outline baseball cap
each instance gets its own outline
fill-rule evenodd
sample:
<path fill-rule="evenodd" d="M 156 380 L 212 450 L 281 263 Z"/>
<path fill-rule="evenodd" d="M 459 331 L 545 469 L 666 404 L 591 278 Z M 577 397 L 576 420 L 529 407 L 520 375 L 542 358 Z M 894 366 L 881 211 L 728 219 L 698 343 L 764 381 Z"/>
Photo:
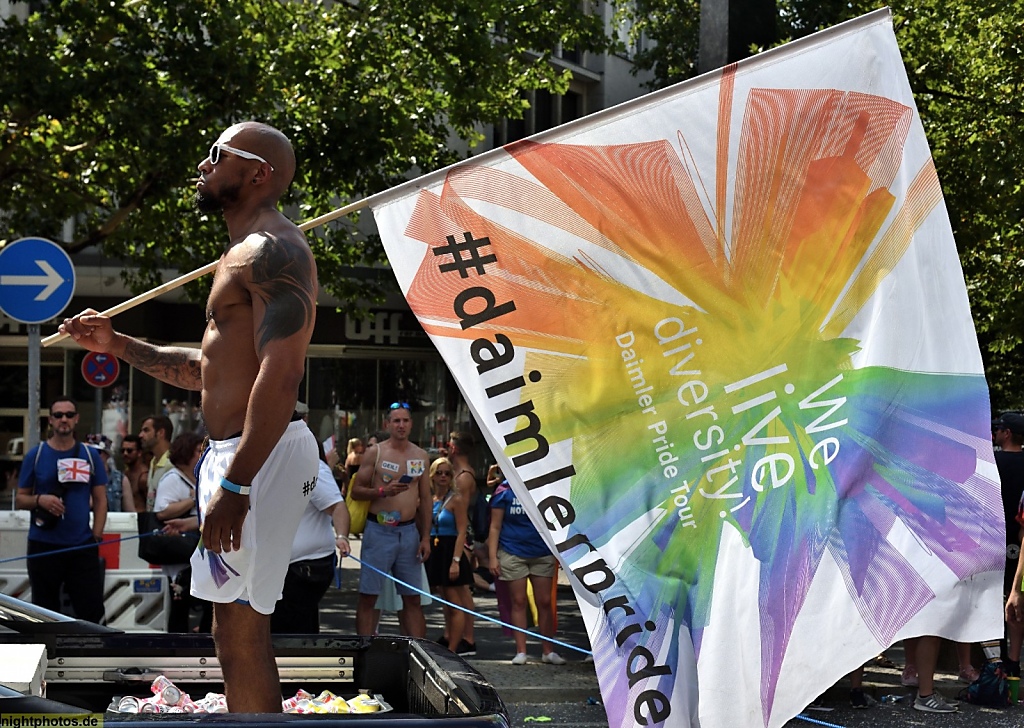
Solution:
<path fill-rule="evenodd" d="M 307 404 L 301 401 L 297 401 L 295 405 L 294 410 L 297 414 L 302 415 L 309 415 L 309 408 Z"/>
<path fill-rule="evenodd" d="M 1003 427 L 1007 429 L 1011 432 L 1018 435 L 1024 435 L 1024 415 L 1014 412 L 1008 412 L 1003 414 L 993 422 L 993 427 Z"/>

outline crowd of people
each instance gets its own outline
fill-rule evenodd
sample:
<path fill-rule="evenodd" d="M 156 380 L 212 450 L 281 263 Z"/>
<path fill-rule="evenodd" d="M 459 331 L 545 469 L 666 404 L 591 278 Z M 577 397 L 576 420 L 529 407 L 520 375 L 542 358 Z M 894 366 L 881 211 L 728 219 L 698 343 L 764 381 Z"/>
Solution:
<path fill-rule="evenodd" d="M 419 586 L 431 590 L 458 609 L 444 604 L 444 628 L 436 641 L 463 656 L 475 655 L 473 590 L 495 591 L 503 599 L 503 613 L 514 627 L 526 630 L 528 584 L 532 592 L 540 635 L 555 636 L 552 593 L 558 565 L 496 464 L 489 468 L 483 489 L 471 464 L 475 444 L 469 433 L 455 432 L 440 450 L 431 454 L 410 441 L 412 406 L 398 401 L 387 410 L 382 431 L 348 441 L 345 454 L 320 450 L 318 475 L 293 540 L 286 573 L 269 625 L 273 633 L 319 634 L 319 603 L 338 574 L 338 558 L 350 555 L 348 498 L 370 501 L 362 548 L 355 632 L 372 635 L 379 629 L 382 600 L 398 613 L 401 633 L 416 637 L 427 636 Z M 96 622 L 103 620 L 102 576 L 96 547 L 109 511 L 153 511 L 170 534 L 198 529 L 196 476 L 205 445 L 204 437 L 188 430 L 172 438 L 171 422 L 161 414 L 144 418 L 139 435 L 124 436 L 116 459 L 113 444 L 103 435 L 88 435 L 83 444 L 76 439 L 77 404 L 65 396 L 50 403 L 50 436 L 25 457 L 16 504 L 31 511 L 28 569 L 34 603 L 60 612 L 59 592 L 63 588 L 76 615 Z M 1021 530 L 1024 514 L 1024 415 L 1008 412 L 993 421 L 992 434 L 1006 520 L 1005 590 L 1007 633 L 1000 656 L 1005 673 L 1019 677 L 1024 628 L 1024 599 L 1018 586 L 1024 579 L 1024 567 L 1020 559 Z M 941 639 L 924 636 L 904 641 L 903 685 L 919 688 L 913 707 L 928 712 L 954 712 L 957 705 L 934 690 L 934 679 Z M 173 632 L 212 630 L 212 604 L 191 594 L 192 563 L 163 564 L 162 571 L 174 587 L 167 628 Z M 955 644 L 959 681 L 970 684 L 980 676 L 971 659 L 971 644 Z M 853 707 L 867 707 L 860 668 L 849 675 Z M 514 631 L 515 665 L 527 663 L 526 634 Z M 541 662 L 555 665 L 566 663 L 548 641 L 542 641 Z M 86 545 L 70 555 L 48 556 L 48 551 Z M 390 589 L 401 598 L 397 606 L 383 594 Z M 488 518 L 479 519 L 484 503 Z"/>
<path fill-rule="evenodd" d="M 554 582 L 558 564 L 496 464 L 488 469 L 483 488 L 470 462 L 474 455 L 473 436 L 455 431 L 441 449 L 430 453 L 409 440 L 413 416 L 410 404 L 396 401 L 386 412 L 383 431 L 348 440 L 345 453 L 319 451 L 318 474 L 292 543 L 286 574 L 269 622 L 272 633 L 319 634 L 319 602 L 338 576 L 338 561 L 351 553 L 347 499 L 370 501 L 363 537 L 355 632 L 369 636 L 379 630 L 381 607 L 399 612 L 400 632 L 413 637 L 427 636 L 421 596 L 428 589 L 458 608 L 444 605 L 444 628 L 435 640 L 463 657 L 475 655 L 473 591 L 496 591 L 508 623 L 526 630 L 528 585 L 534 599 L 540 635 L 555 636 Z M 88 435 L 83 444 L 76 439 L 77 404 L 62 396 L 50 404 L 50 437 L 25 456 L 16 505 L 32 511 L 28 548 L 33 603 L 60 612 L 59 592 L 63 588 L 76 615 L 96 622 L 103 620 L 102 579 L 97 550 L 108 511 L 154 512 L 170 534 L 198 529 L 197 473 L 206 442 L 202 436 L 188 430 L 171 439 L 171 421 L 157 414 L 144 419 L 139 435 L 124 436 L 116 459 L 112 442 L 102 435 Z M 1006 638 L 1001 645 L 985 644 L 987 657 L 999 656 L 1006 675 L 1019 676 L 1024 626 L 1024 563 L 1020 558 L 1024 502 L 1024 415 L 1008 412 L 993 421 L 992 434 L 1006 520 Z M 957 704 L 933 688 L 940 648 L 939 637 L 924 636 L 904 641 L 903 685 L 918 688 L 914 708 L 929 712 L 954 712 Z M 191 594 L 192 563 L 163 564 L 162 570 L 174 587 L 167 629 L 172 632 L 211 631 L 213 617 L 210 603 Z M 968 643 L 955 644 L 959 680 L 968 685 L 979 678 Z M 860 668 L 849 675 L 853 707 L 868 707 Z M 514 630 L 515 665 L 528 662 L 526 634 Z M 556 665 L 566 663 L 549 642 L 541 640 L 541 662 Z M 48 551 L 86 545 L 69 555 L 49 556 Z"/>
<path fill-rule="evenodd" d="M 321 444 L 317 478 L 293 539 L 287 570 L 270 622 L 271 633 L 319 634 L 319 604 L 330 585 L 340 579 L 338 559 L 350 555 L 350 517 L 346 499 L 370 500 L 369 515 L 362 539 L 356 633 L 376 634 L 382 608 L 398 612 L 401 633 L 425 638 L 426 623 L 421 604 L 425 591 L 443 597 L 444 628 L 435 640 L 463 657 L 476 655 L 474 589 L 495 593 L 510 624 L 526 630 L 529 583 L 541 635 L 554 636 L 556 562 L 495 464 L 489 468 L 484 489 L 471 465 L 475 444 L 470 433 L 455 431 L 441 449 L 429 453 L 408 440 L 412 425 L 411 405 L 400 402 L 389 407 L 382 431 L 348 441 L 344 458 L 335 450 L 325 453 Z M 106 511 L 152 513 L 168 535 L 178 535 L 199 530 L 197 478 L 208 440 L 194 431 L 185 431 L 174 436 L 170 419 L 161 415 L 146 416 L 137 435 L 123 436 L 117 459 L 114 444 L 106 436 L 89 434 L 81 444 L 74 435 L 79 416 L 73 399 L 62 397 L 51 403 L 51 437 L 28 454 L 17 504 L 50 513 L 50 522 L 34 519 L 29 532 L 30 553 L 41 554 L 29 563 L 33 602 L 60 612 L 57 593 L 63 586 L 76 616 L 102 622 L 102 574 L 95 545 L 100 539 Z M 210 632 L 213 626 L 212 603 L 191 593 L 193 563 L 161 564 L 172 593 L 167 624 L 168 632 Z M 89 544 L 72 562 L 44 555 L 47 550 Z M 526 634 L 513 632 L 516 649 L 513 665 L 526 664 Z M 541 660 L 558 666 L 566 662 L 545 640 Z M 77 481 L 63 481 L 67 472 L 77 473 Z"/>

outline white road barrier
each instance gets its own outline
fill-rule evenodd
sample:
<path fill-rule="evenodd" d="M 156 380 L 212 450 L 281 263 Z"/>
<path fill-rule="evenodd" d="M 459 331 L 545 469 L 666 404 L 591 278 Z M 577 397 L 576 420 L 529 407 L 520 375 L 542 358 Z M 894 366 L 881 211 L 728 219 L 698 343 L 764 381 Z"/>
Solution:
<path fill-rule="evenodd" d="M 121 538 L 138 535 L 136 513 L 109 513 L 104 531 L 104 542 L 100 547 L 100 555 L 105 560 L 104 597 L 106 625 L 114 628 L 134 632 L 166 631 L 170 600 L 169 581 L 157 566 L 151 566 L 137 557 L 138 538 L 117 542 Z M 31 590 L 27 573 L 27 562 L 24 558 L 13 561 L 6 560 L 26 556 L 29 510 L 0 511 L 0 592 L 31 602 Z"/>

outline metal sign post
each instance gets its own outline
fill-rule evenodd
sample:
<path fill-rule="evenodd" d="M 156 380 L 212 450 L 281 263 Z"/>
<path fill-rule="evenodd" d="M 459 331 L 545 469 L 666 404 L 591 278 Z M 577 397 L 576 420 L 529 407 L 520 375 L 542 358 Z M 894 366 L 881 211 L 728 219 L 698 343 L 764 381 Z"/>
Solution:
<path fill-rule="evenodd" d="M 39 324 L 28 324 L 28 429 L 25 450 L 25 454 L 39 443 L 40 378 L 41 358 L 41 337 Z"/>
<path fill-rule="evenodd" d="M 94 433 L 102 433 L 102 428 L 103 388 L 113 385 L 116 381 L 120 373 L 120 365 L 118 359 L 112 355 L 96 352 L 88 352 L 83 359 L 81 369 L 83 377 L 87 383 L 95 388 L 95 422 Z"/>

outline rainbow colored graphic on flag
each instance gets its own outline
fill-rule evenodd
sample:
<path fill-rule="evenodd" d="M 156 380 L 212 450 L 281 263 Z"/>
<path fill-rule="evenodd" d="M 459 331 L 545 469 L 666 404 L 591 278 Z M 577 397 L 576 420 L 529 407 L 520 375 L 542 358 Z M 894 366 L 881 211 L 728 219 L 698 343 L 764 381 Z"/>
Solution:
<path fill-rule="evenodd" d="M 1001 635 L 1002 510 L 991 445 L 988 390 L 941 191 L 885 10 L 851 23 L 401 186 L 373 208 L 385 245 L 410 306 L 446 360 L 513 487 L 572 578 L 586 618 L 611 725 L 780 726 L 843 675 L 902 637 L 933 633 L 970 642 Z"/>

